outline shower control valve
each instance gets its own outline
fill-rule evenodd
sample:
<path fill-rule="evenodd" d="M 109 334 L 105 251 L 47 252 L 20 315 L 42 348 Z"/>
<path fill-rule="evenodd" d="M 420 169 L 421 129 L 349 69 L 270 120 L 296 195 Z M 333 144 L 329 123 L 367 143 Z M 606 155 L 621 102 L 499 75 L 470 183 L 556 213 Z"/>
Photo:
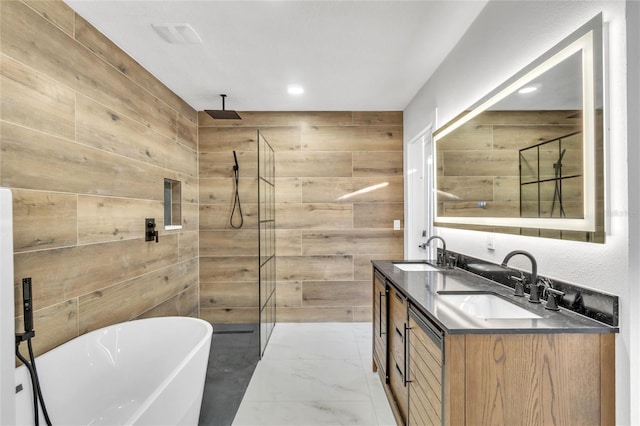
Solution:
<path fill-rule="evenodd" d="M 157 244 L 158 242 L 158 232 L 156 228 L 155 218 L 146 218 L 145 221 L 145 241 L 149 242 L 150 241 L 154 241 L 154 239 Z"/>

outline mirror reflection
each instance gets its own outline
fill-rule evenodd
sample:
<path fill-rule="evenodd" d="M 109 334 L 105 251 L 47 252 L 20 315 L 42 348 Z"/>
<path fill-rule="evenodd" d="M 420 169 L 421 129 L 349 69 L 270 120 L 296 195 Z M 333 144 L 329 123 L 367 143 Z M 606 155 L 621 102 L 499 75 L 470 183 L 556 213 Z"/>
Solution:
<path fill-rule="evenodd" d="M 592 29 L 562 43 L 543 58 L 524 70 L 473 107 L 435 133 L 436 225 L 586 241 L 604 242 L 603 210 L 602 141 L 602 113 L 600 73 L 593 71 L 598 69 L 600 61 L 595 59 L 600 50 L 595 48 L 594 33 Z"/>

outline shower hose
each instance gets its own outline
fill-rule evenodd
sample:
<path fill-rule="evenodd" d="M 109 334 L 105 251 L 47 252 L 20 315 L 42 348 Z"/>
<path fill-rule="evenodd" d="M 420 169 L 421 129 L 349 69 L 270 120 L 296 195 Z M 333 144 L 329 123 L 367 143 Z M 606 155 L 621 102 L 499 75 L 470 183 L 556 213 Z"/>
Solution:
<path fill-rule="evenodd" d="M 239 194 L 239 169 L 237 165 L 234 168 L 234 173 L 235 191 L 233 207 L 230 218 L 230 226 L 235 229 L 240 229 L 243 225 L 243 215 L 241 207 L 240 199 Z M 239 224 L 234 224 L 234 216 L 236 216 L 236 209 L 239 215 Z"/>
<path fill-rule="evenodd" d="M 33 392 L 33 399 L 34 421 L 35 426 L 39 426 L 39 420 L 38 401 L 40 404 L 47 426 L 52 426 L 52 423 L 49 417 L 41 390 L 35 363 L 35 359 L 32 346 L 31 339 L 28 337 L 27 342 L 30 362 L 19 352 L 19 345 L 20 341 L 16 339 L 16 355 L 25 366 L 29 372 L 32 384 Z"/>

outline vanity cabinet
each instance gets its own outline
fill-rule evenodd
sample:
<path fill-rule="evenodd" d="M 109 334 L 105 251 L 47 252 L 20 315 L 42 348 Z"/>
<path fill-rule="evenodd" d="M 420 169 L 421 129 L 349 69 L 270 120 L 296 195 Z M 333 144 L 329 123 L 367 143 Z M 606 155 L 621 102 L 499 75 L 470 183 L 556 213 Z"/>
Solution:
<path fill-rule="evenodd" d="M 443 355 L 444 333 L 434 324 L 430 320 L 410 306 L 408 322 L 408 357 L 407 361 L 409 406 L 407 423 L 411 425 L 442 425 L 443 411 Z"/>
<path fill-rule="evenodd" d="M 406 422 L 408 415 L 408 393 L 406 373 L 407 349 L 406 330 L 407 332 L 407 299 L 396 288 L 391 288 L 389 299 L 389 316 L 390 320 L 389 327 L 389 350 L 388 354 L 389 360 L 389 386 L 403 422 Z"/>
<path fill-rule="evenodd" d="M 373 292 L 373 371 L 377 371 L 382 379 L 383 383 L 388 383 L 389 381 L 387 356 L 388 350 L 387 342 L 388 338 L 388 300 L 389 288 L 383 275 L 374 270 Z"/>
<path fill-rule="evenodd" d="M 456 330 L 453 334 L 434 320 L 428 309 L 413 300 L 390 279 L 376 271 L 374 275 L 374 369 L 386 368 L 387 374 L 380 376 L 398 425 L 539 425 L 546 424 L 615 425 L 615 334 L 581 331 L 569 332 L 565 329 L 535 333 L 510 329 L 481 332 L 477 330 Z M 380 335 L 385 314 L 388 321 L 385 360 L 384 343 Z"/>

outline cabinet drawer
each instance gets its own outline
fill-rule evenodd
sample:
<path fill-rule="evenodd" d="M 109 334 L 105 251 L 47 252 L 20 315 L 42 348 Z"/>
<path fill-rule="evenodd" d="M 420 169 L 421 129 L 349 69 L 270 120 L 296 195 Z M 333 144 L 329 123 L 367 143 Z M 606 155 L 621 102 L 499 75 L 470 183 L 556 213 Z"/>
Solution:
<path fill-rule="evenodd" d="M 373 352 L 374 370 L 377 369 L 384 382 L 388 384 L 388 365 L 387 361 L 388 351 L 388 297 L 389 291 L 385 279 L 378 271 L 374 270 L 373 291 Z"/>
<path fill-rule="evenodd" d="M 405 384 L 403 370 L 403 365 L 398 362 L 394 359 L 392 359 L 389 366 L 390 372 L 389 376 L 390 378 L 390 385 L 396 404 L 405 424 L 408 417 L 408 389 Z"/>
<path fill-rule="evenodd" d="M 392 323 L 396 323 L 400 329 L 402 329 L 407 319 L 407 301 L 405 297 L 395 289 L 391 289 L 389 293 L 390 317 Z"/>
<path fill-rule="evenodd" d="M 404 375 L 404 360 L 405 354 L 404 331 L 404 325 L 398 325 L 394 323 L 390 329 L 390 355 L 392 359 L 395 359 L 403 370 Z"/>

